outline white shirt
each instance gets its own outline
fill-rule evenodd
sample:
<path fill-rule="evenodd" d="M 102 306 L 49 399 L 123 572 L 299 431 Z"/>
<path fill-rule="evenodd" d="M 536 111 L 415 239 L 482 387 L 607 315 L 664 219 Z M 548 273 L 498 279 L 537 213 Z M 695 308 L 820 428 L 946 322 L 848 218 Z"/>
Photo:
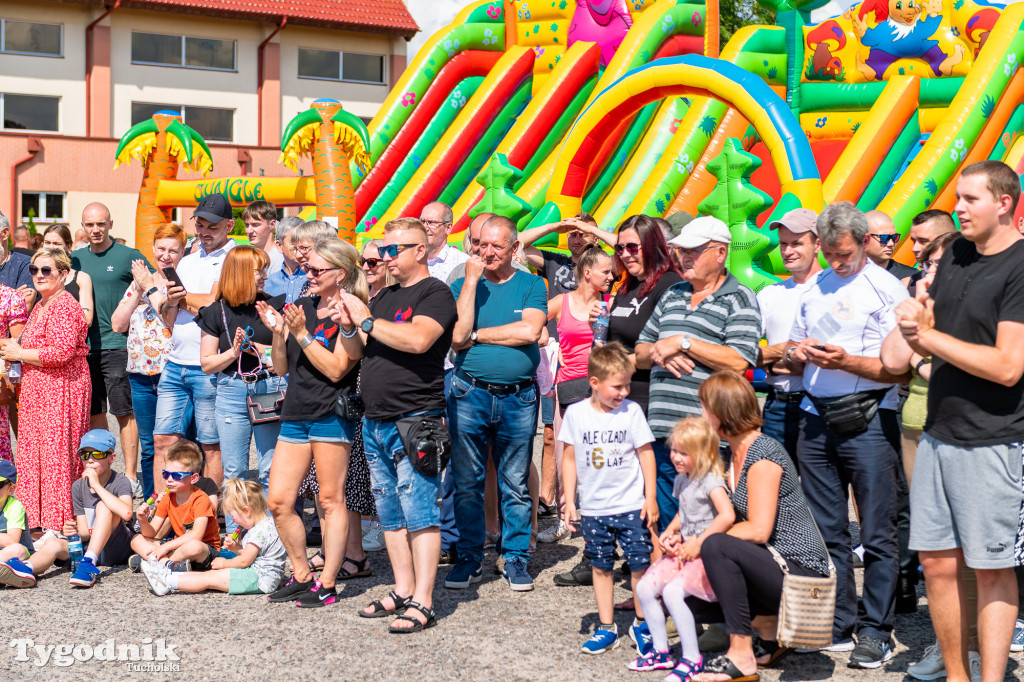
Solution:
<path fill-rule="evenodd" d="M 801 297 L 791 336 L 795 343 L 812 337 L 824 344 L 840 346 L 851 356 L 879 358 L 882 341 L 896 325 L 895 306 L 910 296 L 898 279 L 868 259 L 864 268 L 851 277 L 841 278 L 830 267 L 819 274 L 813 286 L 807 289 Z M 809 363 L 805 367 L 803 380 L 806 390 L 815 397 L 835 397 L 884 388 L 893 388 L 879 406 L 895 410 L 898 399 L 895 385 L 871 380 L 840 370 L 828 370 Z M 805 398 L 800 406 L 806 411 L 815 412 L 809 399 Z"/>
<path fill-rule="evenodd" d="M 266 272 L 271 273 L 280 270 L 283 266 L 284 260 L 283 255 L 279 249 L 275 248 L 266 252 L 270 260 L 270 264 Z"/>
<path fill-rule="evenodd" d="M 467 261 L 468 257 L 465 253 L 446 244 L 435 257 L 428 259 L 428 268 L 430 275 L 446 283 L 449 275 L 455 267 Z"/>
<path fill-rule="evenodd" d="M 591 404 L 591 400 L 587 399 L 570 405 L 567 409 L 558 436 L 559 441 L 573 446 L 576 465 L 581 515 L 603 516 L 640 511 L 645 503 L 644 480 L 636 448 L 655 441 L 640 405 L 627 399 L 617 409 L 610 412 L 598 412 Z"/>
<path fill-rule="evenodd" d="M 803 284 L 798 284 L 792 278 L 764 288 L 756 296 L 761 313 L 762 331 L 768 345 L 776 345 L 790 340 L 794 321 L 798 310 L 800 299 L 804 292 L 814 284 L 817 275 L 809 277 Z M 803 377 L 799 375 L 774 375 L 768 374 L 764 382 L 781 392 L 795 392 L 804 390 Z"/>
<path fill-rule="evenodd" d="M 221 248 L 207 254 L 201 244 L 197 242 L 197 248 L 179 262 L 176 270 L 187 292 L 195 294 L 207 294 L 212 292 L 215 284 L 220 278 L 221 269 L 227 253 L 237 243 L 229 237 L 227 241 Z M 179 307 L 172 332 L 172 349 L 167 360 L 183 366 L 199 366 L 201 362 L 200 344 L 201 338 L 201 330 L 193 321 L 195 316 L 183 308 Z"/>

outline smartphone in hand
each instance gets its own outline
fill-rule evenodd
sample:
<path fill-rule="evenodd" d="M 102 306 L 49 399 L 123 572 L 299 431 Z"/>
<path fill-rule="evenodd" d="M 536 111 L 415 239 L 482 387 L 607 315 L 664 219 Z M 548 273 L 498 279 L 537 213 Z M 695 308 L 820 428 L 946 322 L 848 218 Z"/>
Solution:
<path fill-rule="evenodd" d="M 184 288 L 184 284 L 173 267 L 165 267 L 161 270 L 163 275 L 172 286 L 179 286 Z"/>

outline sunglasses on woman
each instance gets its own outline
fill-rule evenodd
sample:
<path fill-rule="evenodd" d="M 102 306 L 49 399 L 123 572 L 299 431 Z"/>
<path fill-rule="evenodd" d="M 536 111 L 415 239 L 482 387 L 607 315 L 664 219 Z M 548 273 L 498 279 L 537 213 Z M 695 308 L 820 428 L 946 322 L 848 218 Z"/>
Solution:
<path fill-rule="evenodd" d="M 370 269 L 374 269 L 380 264 L 381 260 L 378 258 L 366 258 L 360 257 L 359 262 L 361 266 L 369 267 Z"/>
<path fill-rule="evenodd" d="M 317 268 L 304 265 L 302 267 L 304 272 L 312 274 L 315 278 L 319 278 L 323 274 L 327 272 L 340 269 L 335 267 L 323 268 Z"/>
<path fill-rule="evenodd" d="M 634 256 L 639 253 L 641 246 L 639 243 L 617 243 L 614 247 L 615 252 L 620 255 L 625 251 Z"/>
<path fill-rule="evenodd" d="M 166 480 L 171 480 L 176 482 L 180 482 L 193 475 L 195 472 L 175 471 L 162 470 L 162 477 Z"/>
<path fill-rule="evenodd" d="M 878 241 L 880 245 L 885 246 L 891 243 L 895 245 L 900 241 L 900 234 L 872 234 L 870 236 Z"/>
<path fill-rule="evenodd" d="M 78 452 L 81 461 L 86 462 L 90 459 L 103 460 L 114 454 L 113 451 L 100 451 L 92 449 L 85 449 Z"/>
<path fill-rule="evenodd" d="M 39 272 L 45 277 L 50 277 L 55 272 L 51 266 L 44 266 L 41 268 L 33 264 L 34 265 L 29 265 L 28 269 L 32 277 L 36 276 Z"/>
<path fill-rule="evenodd" d="M 379 258 L 383 259 L 386 255 L 392 259 L 396 258 L 398 254 L 406 249 L 415 247 L 421 244 L 391 244 L 393 245 L 379 246 L 378 249 Z"/>

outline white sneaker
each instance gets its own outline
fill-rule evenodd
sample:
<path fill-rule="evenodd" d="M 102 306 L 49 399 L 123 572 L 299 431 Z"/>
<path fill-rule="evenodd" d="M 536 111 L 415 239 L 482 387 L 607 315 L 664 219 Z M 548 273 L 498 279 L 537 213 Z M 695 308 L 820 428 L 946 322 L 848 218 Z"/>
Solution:
<path fill-rule="evenodd" d="M 154 560 L 150 559 L 141 563 L 141 570 L 146 577 L 154 593 L 158 596 L 165 596 L 170 590 L 164 579 L 167 569 L 165 566 Z"/>
<path fill-rule="evenodd" d="M 371 523 L 370 528 L 362 538 L 362 544 L 364 551 L 368 552 L 379 551 L 386 547 L 382 526 L 378 520 Z"/>
<path fill-rule="evenodd" d="M 128 479 L 131 484 L 132 494 L 134 499 L 143 499 L 143 488 L 141 482 L 137 479 Z"/>
<path fill-rule="evenodd" d="M 540 532 L 537 537 L 538 542 L 545 543 L 553 543 L 571 536 L 571 532 L 564 522 L 560 520 L 557 523 Z"/>
<path fill-rule="evenodd" d="M 982 667 L 980 654 L 979 652 L 969 651 L 969 673 L 972 682 L 981 682 L 982 678 Z"/>
<path fill-rule="evenodd" d="M 926 648 L 923 656 L 919 661 L 908 666 L 907 673 L 912 677 L 919 680 L 928 681 L 946 677 L 946 673 L 942 654 L 937 641 Z"/>

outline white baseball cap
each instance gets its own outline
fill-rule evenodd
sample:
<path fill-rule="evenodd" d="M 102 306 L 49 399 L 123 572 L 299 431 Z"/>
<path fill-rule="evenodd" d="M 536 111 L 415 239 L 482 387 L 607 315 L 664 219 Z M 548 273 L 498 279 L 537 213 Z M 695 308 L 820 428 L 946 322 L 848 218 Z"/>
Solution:
<path fill-rule="evenodd" d="M 728 226 L 721 220 L 712 216 L 701 216 L 693 220 L 684 226 L 679 235 L 673 238 L 668 244 L 686 249 L 692 249 L 697 248 L 711 241 L 727 244 L 731 243 L 731 236 Z"/>

